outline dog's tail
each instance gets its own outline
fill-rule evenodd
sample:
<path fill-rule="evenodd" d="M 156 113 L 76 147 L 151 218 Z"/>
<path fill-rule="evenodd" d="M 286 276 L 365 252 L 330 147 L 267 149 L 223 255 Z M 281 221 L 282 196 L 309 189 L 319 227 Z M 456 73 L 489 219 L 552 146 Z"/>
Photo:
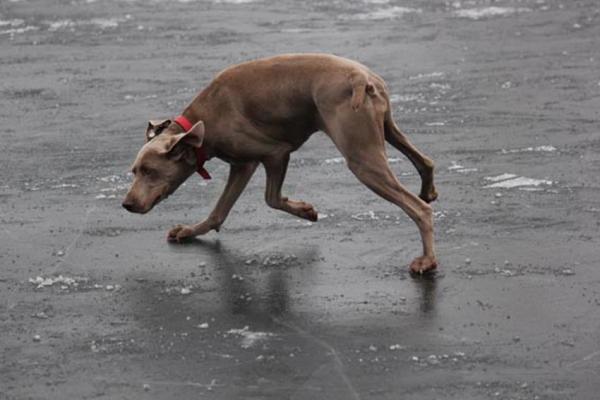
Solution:
<path fill-rule="evenodd" d="M 354 111 L 358 111 L 360 107 L 364 104 L 366 94 L 372 95 L 375 93 L 375 89 L 372 83 L 368 81 L 367 76 L 360 74 L 359 76 L 358 74 L 350 77 L 350 81 L 352 86 L 352 91 L 351 106 Z"/>

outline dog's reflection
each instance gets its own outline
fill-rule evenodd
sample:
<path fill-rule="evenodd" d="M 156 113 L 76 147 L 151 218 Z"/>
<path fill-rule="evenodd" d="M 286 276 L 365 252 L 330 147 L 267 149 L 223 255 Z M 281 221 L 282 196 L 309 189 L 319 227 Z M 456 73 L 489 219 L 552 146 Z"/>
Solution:
<path fill-rule="evenodd" d="M 288 290 L 288 281 L 311 270 L 314 264 L 318 259 L 319 247 L 313 246 L 274 251 L 262 251 L 252 254 L 244 254 L 231 250 L 220 240 L 211 241 L 196 239 L 188 244 L 202 249 L 204 254 L 209 256 L 210 264 L 215 266 L 213 272 L 223 304 L 226 304 L 232 314 L 246 314 L 256 318 L 268 320 L 272 317 L 279 316 L 289 311 L 290 300 Z"/>
<path fill-rule="evenodd" d="M 435 314 L 435 309 L 437 302 L 437 284 L 440 277 L 438 274 L 428 273 L 430 274 L 417 275 L 413 275 L 413 281 L 420 296 L 419 306 L 419 310 L 422 316 L 429 318 L 433 317 Z"/>

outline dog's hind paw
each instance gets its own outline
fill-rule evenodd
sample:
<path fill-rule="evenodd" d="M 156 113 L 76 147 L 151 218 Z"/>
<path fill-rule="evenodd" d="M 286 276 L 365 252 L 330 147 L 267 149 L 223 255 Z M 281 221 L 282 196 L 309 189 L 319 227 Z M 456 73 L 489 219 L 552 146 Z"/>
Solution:
<path fill-rule="evenodd" d="M 427 203 L 430 203 L 434 201 L 438 198 L 438 194 L 436 190 L 434 189 L 430 191 L 425 193 L 421 192 L 419 195 L 420 198 Z"/>

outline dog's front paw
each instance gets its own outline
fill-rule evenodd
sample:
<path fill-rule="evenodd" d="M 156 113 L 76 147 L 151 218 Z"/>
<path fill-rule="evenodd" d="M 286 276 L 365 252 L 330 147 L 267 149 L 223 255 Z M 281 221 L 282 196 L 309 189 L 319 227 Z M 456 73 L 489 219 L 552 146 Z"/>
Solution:
<path fill-rule="evenodd" d="M 181 243 L 181 242 L 194 237 L 196 234 L 192 227 L 187 225 L 183 225 L 179 224 L 174 227 L 168 232 L 167 239 L 168 241 Z"/>
<path fill-rule="evenodd" d="M 435 257 L 427 256 L 416 257 L 410 264 L 410 269 L 411 273 L 422 274 L 432 272 L 437 268 L 437 262 Z"/>
<path fill-rule="evenodd" d="M 311 204 L 305 203 L 299 210 L 299 216 L 310 221 L 316 222 L 318 219 L 318 214 L 317 212 Z"/>

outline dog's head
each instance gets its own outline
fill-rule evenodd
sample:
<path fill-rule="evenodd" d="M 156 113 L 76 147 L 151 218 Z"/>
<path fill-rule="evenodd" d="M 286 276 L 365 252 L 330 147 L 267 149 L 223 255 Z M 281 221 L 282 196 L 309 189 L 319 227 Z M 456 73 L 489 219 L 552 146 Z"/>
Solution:
<path fill-rule="evenodd" d="M 197 122 L 188 132 L 182 132 L 170 119 L 160 121 L 149 121 L 146 133 L 146 142 L 139 152 L 132 166 L 133 180 L 132 184 L 122 203 L 123 207 L 132 212 L 145 214 L 152 209 L 155 205 L 175 191 L 196 169 L 196 148 L 201 147 L 204 136 L 204 125 L 202 121 Z"/>

